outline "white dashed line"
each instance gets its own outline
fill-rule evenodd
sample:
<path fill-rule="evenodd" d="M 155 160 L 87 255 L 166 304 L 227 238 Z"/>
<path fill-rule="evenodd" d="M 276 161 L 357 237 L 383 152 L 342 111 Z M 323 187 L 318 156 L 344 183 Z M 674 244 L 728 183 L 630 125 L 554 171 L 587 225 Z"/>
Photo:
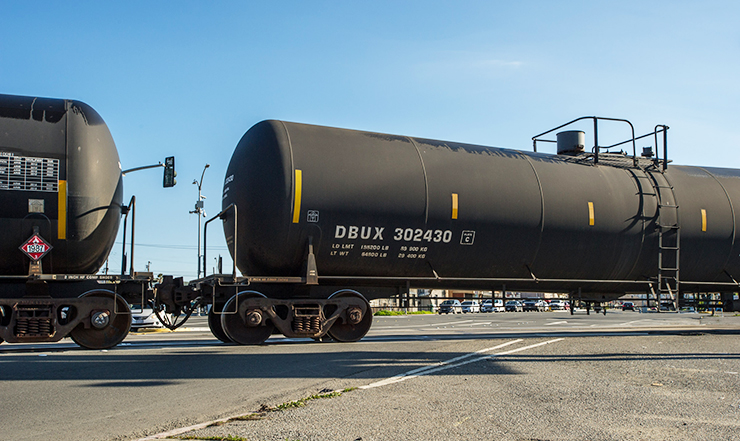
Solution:
<path fill-rule="evenodd" d="M 481 350 L 431 365 L 415 369 L 399 375 L 392 377 L 364 386 L 360 386 L 359 389 L 369 389 L 388 385 L 425 375 L 475 362 L 494 358 L 498 356 L 507 355 L 564 340 L 562 338 L 555 339 L 543 342 L 494 354 L 480 356 L 476 358 L 460 361 L 469 358 L 508 346 L 523 341 L 520 339 L 514 340 L 494 347 Z"/>

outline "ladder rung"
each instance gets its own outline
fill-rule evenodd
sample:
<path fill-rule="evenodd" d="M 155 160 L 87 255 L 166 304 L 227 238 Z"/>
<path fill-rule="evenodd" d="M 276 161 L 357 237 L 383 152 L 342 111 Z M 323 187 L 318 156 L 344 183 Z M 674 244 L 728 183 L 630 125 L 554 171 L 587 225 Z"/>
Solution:
<path fill-rule="evenodd" d="M 678 205 L 664 204 L 658 204 L 659 207 L 672 208 L 679 208 L 679 206 Z"/>
<path fill-rule="evenodd" d="M 681 248 L 677 247 L 673 247 L 663 246 L 658 247 L 662 250 L 678 250 Z"/>
<path fill-rule="evenodd" d="M 678 271 L 679 269 L 680 268 L 675 268 L 659 267 L 659 270 L 662 271 Z"/>
<path fill-rule="evenodd" d="M 662 228 L 675 229 L 679 229 L 680 227 L 680 226 L 676 224 L 672 225 L 659 225 L 661 224 L 657 225 L 657 228 Z"/>

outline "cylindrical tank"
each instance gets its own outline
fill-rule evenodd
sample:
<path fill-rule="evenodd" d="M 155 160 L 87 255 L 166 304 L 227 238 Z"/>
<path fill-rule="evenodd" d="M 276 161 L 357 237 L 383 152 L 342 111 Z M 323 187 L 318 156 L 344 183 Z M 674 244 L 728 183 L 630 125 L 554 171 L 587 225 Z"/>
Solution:
<path fill-rule="evenodd" d="M 43 272 L 61 274 L 88 274 L 96 272 L 105 260 L 114 242 L 118 230 L 122 197 L 121 169 L 117 150 L 107 126 L 97 112 L 87 105 L 78 101 L 6 95 L 0 95 L 0 195 L 3 207 L 0 213 L 0 275 L 20 275 L 28 273 L 30 260 L 19 248 L 33 234 L 35 226 L 40 236 L 54 247 L 42 260 Z"/>
<path fill-rule="evenodd" d="M 585 133 L 582 131 L 577 131 L 564 131 L 556 134 L 557 146 L 557 154 L 574 154 L 583 153 L 585 146 Z"/>
<path fill-rule="evenodd" d="M 233 215 L 223 224 L 228 243 L 240 272 L 252 276 L 297 276 L 303 274 L 309 239 L 313 244 L 319 276 L 476 279 L 517 279 L 510 289 L 579 289 L 608 292 L 631 289 L 627 286 L 582 282 L 604 280 L 642 281 L 657 277 L 659 248 L 658 223 L 680 227 L 680 247 L 662 246 L 664 254 L 680 255 L 680 279 L 687 281 L 729 281 L 728 273 L 740 278 L 740 258 L 735 236 L 737 226 L 733 206 L 740 206 L 740 170 L 671 166 L 663 174 L 644 157 L 639 168 L 622 156 L 602 154 L 598 164 L 569 157 L 276 121 L 264 121 L 251 128 L 238 143 L 226 173 L 222 207 L 235 203 L 238 208 L 238 236 L 235 243 Z M 557 287 L 537 280 L 558 280 Z"/>

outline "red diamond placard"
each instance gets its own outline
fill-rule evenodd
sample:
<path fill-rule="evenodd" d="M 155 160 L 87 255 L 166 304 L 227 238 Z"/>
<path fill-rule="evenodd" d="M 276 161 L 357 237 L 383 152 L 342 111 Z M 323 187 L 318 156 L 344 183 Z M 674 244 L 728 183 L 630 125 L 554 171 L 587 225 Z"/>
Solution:
<path fill-rule="evenodd" d="M 51 250 L 53 247 L 37 234 L 34 234 L 22 245 L 19 248 L 31 259 L 35 262 L 39 260 Z"/>

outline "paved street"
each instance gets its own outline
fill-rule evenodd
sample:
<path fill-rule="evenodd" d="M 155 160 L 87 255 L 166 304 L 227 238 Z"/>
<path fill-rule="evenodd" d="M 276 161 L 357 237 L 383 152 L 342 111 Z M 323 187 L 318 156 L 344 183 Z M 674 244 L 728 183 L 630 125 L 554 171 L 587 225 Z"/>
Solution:
<path fill-rule="evenodd" d="M 495 401 L 509 411 L 522 408 L 521 397 L 512 396 L 519 380 L 534 380 L 533 385 L 559 377 L 557 389 L 576 398 L 589 387 L 597 391 L 599 377 L 608 384 L 614 377 L 639 379 L 641 383 L 653 381 L 652 372 L 668 363 L 691 364 L 677 371 L 740 372 L 736 331 L 740 331 L 740 317 L 712 317 L 696 314 L 647 314 L 617 311 L 604 315 L 565 312 L 434 315 L 375 318 L 370 334 L 360 342 L 350 344 L 328 343 L 273 337 L 263 346 L 224 345 L 210 336 L 204 317 L 195 317 L 183 331 L 131 334 L 121 346 L 107 351 L 82 350 L 68 341 L 52 344 L 0 346 L 0 412 L 3 416 L 3 439 L 26 440 L 44 438 L 78 440 L 137 439 L 223 418 L 249 414 L 264 405 L 268 407 L 329 391 L 358 388 L 337 398 L 313 401 L 304 408 L 324 411 L 318 424 L 314 415 L 301 423 L 282 423 L 275 416 L 290 418 L 290 413 L 271 413 L 265 420 L 298 428 L 294 435 L 275 427 L 237 435 L 247 439 L 384 439 L 383 426 L 365 428 L 354 437 L 322 438 L 312 426 L 356 425 L 330 408 L 351 399 L 353 406 L 378 406 L 399 411 L 362 419 L 370 422 L 405 420 L 410 440 L 424 427 L 450 414 L 452 405 L 462 399 L 471 423 Z M 711 381 L 730 400 L 740 400 L 737 374 L 722 374 Z M 449 432 L 452 439 L 487 439 L 489 432 Z M 700 382 L 684 385 L 681 394 L 702 393 Z M 402 406 L 398 401 L 399 388 L 415 398 Z M 497 387 L 511 388 L 508 395 L 497 395 Z M 281 435 L 270 438 L 264 430 Z M 530 406 L 544 405 L 536 399 Z"/>

